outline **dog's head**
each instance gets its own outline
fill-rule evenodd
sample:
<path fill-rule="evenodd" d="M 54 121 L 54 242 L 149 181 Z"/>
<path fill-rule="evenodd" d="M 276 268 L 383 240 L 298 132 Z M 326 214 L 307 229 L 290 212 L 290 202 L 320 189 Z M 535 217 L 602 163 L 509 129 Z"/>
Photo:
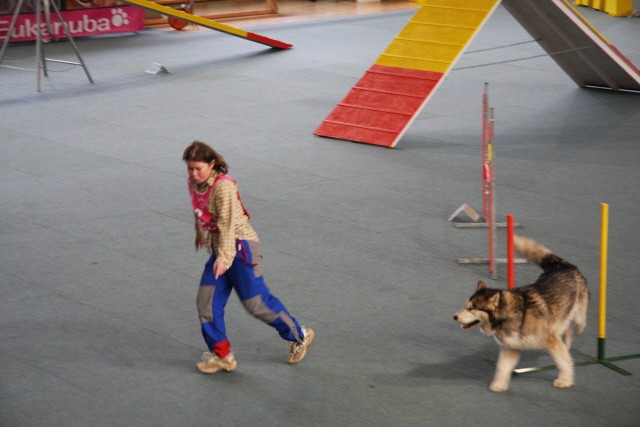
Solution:
<path fill-rule="evenodd" d="M 487 288 L 486 284 L 482 281 L 479 281 L 475 292 L 469 299 L 465 307 L 458 311 L 453 317 L 457 322 L 461 325 L 462 329 L 470 329 L 479 325 L 484 333 L 490 333 L 493 329 L 497 313 L 499 309 L 500 299 L 501 295 L 499 290 Z"/>

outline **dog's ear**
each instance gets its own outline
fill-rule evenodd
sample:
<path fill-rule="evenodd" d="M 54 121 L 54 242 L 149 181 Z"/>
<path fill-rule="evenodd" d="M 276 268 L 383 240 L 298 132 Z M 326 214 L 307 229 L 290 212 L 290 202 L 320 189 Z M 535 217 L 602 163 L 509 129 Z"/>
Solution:
<path fill-rule="evenodd" d="M 477 286 L 476 290 L 480 290 L 486 288 L 486 284 L 481 280 L 479 280 L 477 284 Z"/>
<path fill-rule="evenodd" d="M 498 307 L 500 302 L 502 291 L 497 291 L 496 293 L 489 298 L 489 303 L 493 304 L 496 308 Z"/>

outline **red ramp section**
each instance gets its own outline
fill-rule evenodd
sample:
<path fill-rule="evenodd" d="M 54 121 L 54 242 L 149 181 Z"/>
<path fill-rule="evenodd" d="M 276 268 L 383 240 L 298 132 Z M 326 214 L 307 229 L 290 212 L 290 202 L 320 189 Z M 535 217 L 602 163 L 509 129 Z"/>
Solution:
<path fill-rule="evenodd" d="M 324 136 L 390 147 L 394 146 L 399 135 L 412 119 L 415 114 L 443 76 L 441 73 L 384 66 L 373 65 L 321 125 L 316 131 L 316 135 Z"/>
<path fill-rule="evenodd" d="M 477 32 L 483 25 L 501 0 L 422 0 L 423 5 L 365 74 L 315 131 L 316 135 L 389 147 L 394 147 L 414 119 L 443 80 Z"/>

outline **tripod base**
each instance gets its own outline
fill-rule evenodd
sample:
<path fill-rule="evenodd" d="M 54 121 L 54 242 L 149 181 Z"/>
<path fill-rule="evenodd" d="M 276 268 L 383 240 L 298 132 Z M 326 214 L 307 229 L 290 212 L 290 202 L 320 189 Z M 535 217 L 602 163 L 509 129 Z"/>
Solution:
<path fill-rule="evenodd" d="M 43 71 L 45 76 L 48 76 L 47 67 L 47 61 L 63 63 L 82 66 L 90 83 L 94 82 L 79 52 L 67 25 L 62 16 L 56 3 L 49 0 L 36 0 L 35 10 L 37 34 L 36 39 L 36 69 L 37 77 L 36 88 L 39 93 L 41 90 L 41 71 Z M 49 16 L 52 8 L 58 18 L 67 38 L 69 41 L 78 59 L 78 62 L 72 62 L 46 58 L 44 53 L 43 30 L 43 25 L 41 25 L 41 15 L 44 14 L 45 18 L 44 25 L 51 34 L 53 27 Z M 0 51 L 0 67 L 14 30 L 24 0 L 19 0 L 15 7 L 15 10 L 5 38 L 2 42 L 2 47 Z M 55 37 L 54 33 L 49 35 Z M 12 69 L 17 67 L 8 67 Z"/>

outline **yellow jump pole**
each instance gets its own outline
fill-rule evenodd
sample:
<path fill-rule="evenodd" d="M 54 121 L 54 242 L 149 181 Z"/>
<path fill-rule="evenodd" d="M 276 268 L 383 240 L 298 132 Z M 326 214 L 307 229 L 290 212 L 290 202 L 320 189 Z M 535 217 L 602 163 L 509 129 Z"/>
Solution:
<path fill-rule="evenodd" d="M 601 361 L 605 359 L 606 324 L 606 306 L 607 274 L 608 237 L 608 204 L 602 202 L 601 207 L 601 222 L 600 245 L 600 255 L 599 310 L 598 346 L 598 360 Z"/>
<path fill-rule="evenodd" d="M 611 363 L 612 361 L 625 360 L 640 357 L 640 354 L 633 354 L 609 358 L 606 358 L 605 352 L 606 332 L 606 312 L 607 290 L 607 269 L 608 247 L 608 204 L 602 202 L 601 207 L 600 266 L 599 301 L 599 316 L 597 362 L 624 375 L 631 375 L 631 373 Z"/>

